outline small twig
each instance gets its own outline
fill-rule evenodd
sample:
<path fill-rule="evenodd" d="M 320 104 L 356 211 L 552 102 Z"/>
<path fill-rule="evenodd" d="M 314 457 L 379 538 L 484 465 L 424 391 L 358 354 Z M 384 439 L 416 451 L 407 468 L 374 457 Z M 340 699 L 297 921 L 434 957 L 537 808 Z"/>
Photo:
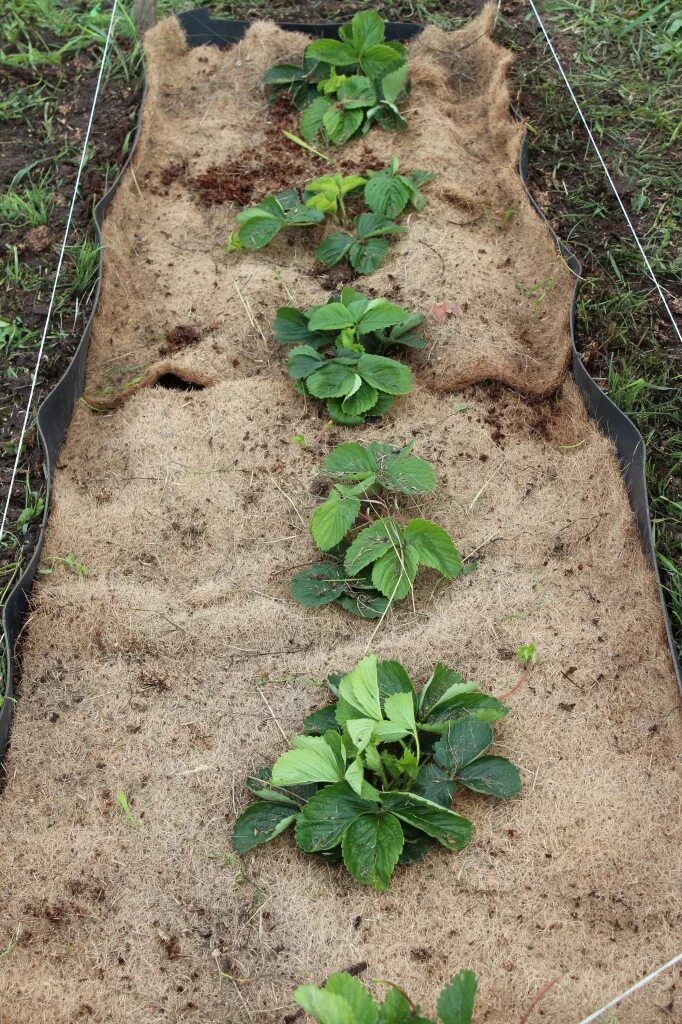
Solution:
<path fill-rule="evenodd" d="M 235 288 L 247 314 L 247 316 L 252 326 L 257 330 L 266 346 L 267 346 L 267 341 L 261 328 L 254 316 L 248 304 L 243 296 L 236 280 L 234 282 Z"/>
<path fill-rule="evenodd" d="M 514 685 L 498 699 L 504 701 L 514 694 L 520 687 L 530 673 L 528 668 L 524 667 Z"/>
<path fill-rule="evenodd" d="M 560 980 L 561 976 L 558 976 L 543 986 L 537 994 L 528 1008 L 520 1019 L 519 1024 L 526 1024 L 532 1012 L 539 1003 L 555 984 Z"/>
<path fill-rule="evenodd" d="M 507 460 L 505 457 L 485 481 L 470 503 L 468 507 L 467 511 L 471 511 L 476 502 L 499 471 L 503 468 Z"/>
<path fill-rule="evenodd" d="M 307 526 L 297 507 L 289 495 L 284 491 L 275 478 L 268 474 L 271 481 L 285 498 L 294 510 L 305 530 L 307 530 Z"/>
<path fill-rule="evenodd" d="M 287 735 L 284 731 L 280 723 L 276 717 L 272 708 L 267 698 L 260 687 L 257 687 L 258 691 L 279 731 L 287 744 L 290 745 L 290 741 Z"/>

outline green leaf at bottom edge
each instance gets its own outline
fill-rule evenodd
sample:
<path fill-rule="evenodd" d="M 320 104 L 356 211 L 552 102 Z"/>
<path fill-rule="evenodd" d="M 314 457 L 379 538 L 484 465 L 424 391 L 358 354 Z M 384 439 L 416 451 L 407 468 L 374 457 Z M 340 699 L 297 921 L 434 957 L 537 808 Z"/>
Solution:
<path fill-rule="evenodd" d="M 451 979 L 442 991 L 437 1002 L 437 1010 L 442 1024 L 471 1024 L 477 990 L 477 976 L 472 970 L 464 970 Z"/>

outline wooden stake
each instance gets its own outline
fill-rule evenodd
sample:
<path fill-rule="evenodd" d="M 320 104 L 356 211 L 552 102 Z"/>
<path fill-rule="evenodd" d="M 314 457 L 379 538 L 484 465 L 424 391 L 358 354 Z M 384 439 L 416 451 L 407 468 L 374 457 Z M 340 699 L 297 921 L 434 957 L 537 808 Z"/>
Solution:
<path fill-rule="evenodd" d="M 133 16 L 135 24 L 139 34 L 141 35 L 147 30 L 155 25 L 156 21 L 156 0 L 134 0 L 133 5 Z"/>

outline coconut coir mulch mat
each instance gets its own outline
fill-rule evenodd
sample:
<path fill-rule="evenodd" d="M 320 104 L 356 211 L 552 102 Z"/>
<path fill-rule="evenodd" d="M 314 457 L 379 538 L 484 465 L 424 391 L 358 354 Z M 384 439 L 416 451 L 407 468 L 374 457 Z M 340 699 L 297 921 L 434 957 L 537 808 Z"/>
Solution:
<path fill-rule="evenodd" d="M 149 88 L 139 149 L 109 212 L 104 231 L 104 285 L 90 353 L 85 401 L 76 410 L 57 474 L 42 576 L 23 644 L 23 678 L 1 802 L 0 1017 L 4 1024 L 281 1022 L 295 985 L 366 960 L 368 977 L 394 979 L 430 1010 L 443 982 L 465 965 L 481 974 L 480 1022 L 514 1024 L 545 982 L 559 978 L 530 1019 L 570 1024 L 679 950 L 679 701 L 664 636 L 656 587 L 644 557 L 612 448 L 587 418 L 575 385 L 565 377 L 570 278 L 515 175 L 520 131 L 508 115 L 504 76 L 510 57 L 488 39 L 489 13 L 459 33 L 429 29 L 412 46 L 411 129 L 405 136 L 373 133 L 343 159 L 384 160 L 395 150 L 405 166 L 438 169 L 427 210 L 414 217 L 383 268 L 361 285 L 427 314 L 429 348 L 414 360 L 415 388 L 381 423 L 355 431 L 333 429 L 291 389 L 270 329 L 276 305 L 324 302 L 334 285 L 312 270 L 312 245 L 301 235 L 235 259 L 221 250 L 238 207 L 199 201 L 188 180 L 265 142 L 270 127 L 258 80 L 272 62 L 299 56 L 306 40 L 261 23 L 233 50 L 186 49 L 176 22 L 163 22 L 147 38 Z M 515 682 L 514 648 L 533 639 L 541 658 L 497 732 L 499 749 L 521 765 L 525 791 L 511 803 L 467 798 L 457 805 L 476 822 L 475 840 L 460 856 L 434 851 L 422 865 L 398 870 L 387 895 L 360 888 L 335 868 L 299 854 L 288 836 L 239 861 L 229 854 L 231 823 L 245 803 L 243 776 L 277 755 L 304 715 L 327 699 L 317 681 L 358 661 L 375 627 L 334 610 L 305 611 L 288 596 L 292 568 L 315 557 L 304 523 L 315 503 L 315 477 L 328 446 L 346 437 L 417 443 L 417 452 L 435 462 L 440 488 L 423 505 L 480 564 L 477 571 L 448 585 L 425 573 L 416 586 L 415 611 L 405 601 L 376 635 L 376 653 L 401 660 L 420 678 L 441 659 L 500 695 Z M 622 1024 L 669 1021 L 682 1011 L 673 971 L 618 1012 Z M 441 325 L 428 311 L 444 300 L 462 309 Z M 71 552 L 88 568 L 82 578 L 58 560 Z M 160 172 L 172 164 L 188 171 L 165 185 Z M 116 803 L 119 789 L 129 798 L 132 822 Z M 503 384 L 462 387 L 483 378 Z M 291 442 L 304 433 L 308 450 Z"/>

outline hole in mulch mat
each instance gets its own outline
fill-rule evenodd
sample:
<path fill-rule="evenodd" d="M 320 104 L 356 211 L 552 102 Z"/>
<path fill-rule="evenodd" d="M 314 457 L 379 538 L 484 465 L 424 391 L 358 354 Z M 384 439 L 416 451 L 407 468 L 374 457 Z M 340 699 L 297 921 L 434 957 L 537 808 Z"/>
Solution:
<path fill-rule="evenodd" d="M 199 391 L 214 384 L 214 380 L 194 370 L 179 366 L 168 360 L 164 360 L 138 377 L 124 383 L 117 388 L 96 395 L 88 394 L 84 398 L 85 403 L 95 411 L 107 411 L 120 407 L 133 395 L 142 389 L 158 387 L 173 390 L 189 392 Z"/>
<path fill-rule="evenodd" d="M 173 372 L 167 372 L 160 376 L 156 381 L 154 386 L 172 390 L 193 391 L 203 390 L 207 385 L 194 380 L 188 379 Z"/>

